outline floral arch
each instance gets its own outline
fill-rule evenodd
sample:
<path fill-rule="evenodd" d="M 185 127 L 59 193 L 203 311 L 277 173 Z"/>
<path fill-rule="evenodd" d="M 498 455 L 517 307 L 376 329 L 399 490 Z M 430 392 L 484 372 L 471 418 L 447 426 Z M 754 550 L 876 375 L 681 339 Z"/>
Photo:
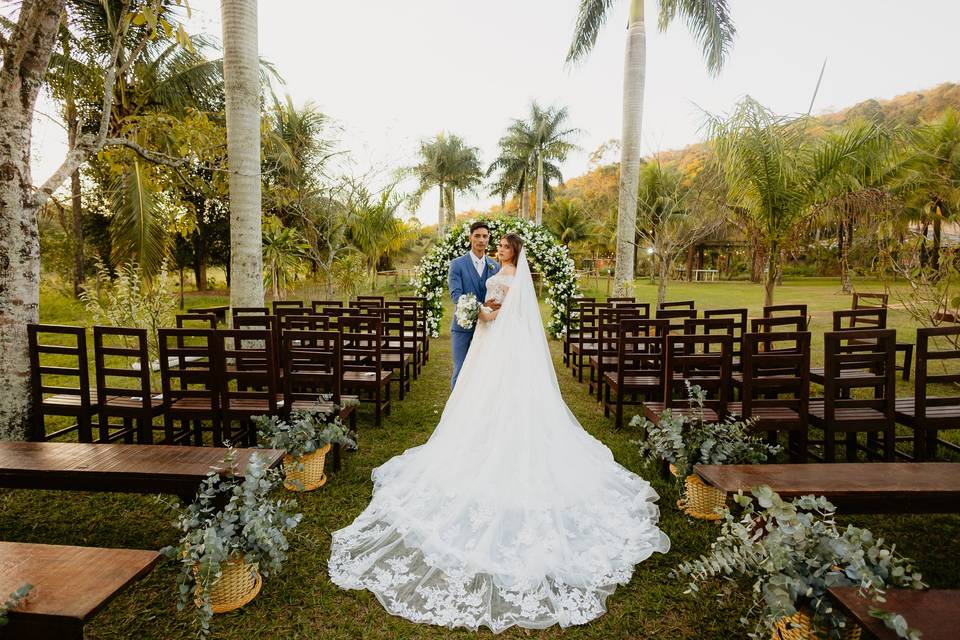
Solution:
<path fill-rule="evenodd" d="M 469 228 L 472 223 L 482 220 L 488 225 L 491 233 L 490 245 L 495 246 L 504 235 L 511 232 L 516 233 L 524 239 L 527 257 L 533 271 L 542 274 L 546 288 L 546 302 L 553 308 L 547 329 L 552 338 L 561 335 L 566 325 L 567 300 L 571 297 L 578 295 L 579 290 L 573 261 L 566 247 L 560 244 L 548 230 L 532 221 L 511 217 L 474 218 L 455 226 L 426 253 L 417 268 L 414 283 L 417 295 L 427 298 L 427 323 L 432 336 L 437 338 L 443 314 L 443 300 L 448 294 L 447 287 L 449 262 L 469 250 Z"/>

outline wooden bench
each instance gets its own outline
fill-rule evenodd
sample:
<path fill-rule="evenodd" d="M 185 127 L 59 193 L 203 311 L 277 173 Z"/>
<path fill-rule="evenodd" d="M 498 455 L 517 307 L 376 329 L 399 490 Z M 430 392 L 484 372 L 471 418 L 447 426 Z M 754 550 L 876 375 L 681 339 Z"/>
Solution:
<path fill-rule="evenodd" d="M 844 614 L 853 619 L 862 627 L 879 640 L 897 640 L 898 636 L 881 621 L 868 613 L 871 608 L 879 608 L 902 615 L 910 628 L 921 631 L 923 640 L 952 640 L 958 637 L 958 628 L 960 628 L 960 590 L 933 590 L 923 591 L 908 589 L 890 589 L 885 591 L 886 602 L 874 604 L 870 599 L 860 596 L 856 587 L 831 587 L 829 592 Z"/>
<path fill-rule="evenodd" d="M 83 627 L 91 618 L 128 585 L 150 572 L 161 558 L 157 551 L 99 548 L 8 542 L 0 542 L 0 592 L 5 596 L 25 583 L 33 584 L 33 589 L 19 605 L 8 612 L 8 624 L 0 627 L 0 639 L 35 640 L 84 640 Z"/>
<path fill-rule="evenodd" d="M 105 444 L 55 442 L 0 442 L 0 487 L 54 490 L 117 492 L 123 493 L 173 494 L 190 503 L 210 469 L 222 467 L 225 450 L 221 448 L 210 448 L 160 445 Z M 253 451 L 259 452 L 271 468 L 281 464 L 284 451 L 270 449 L 238 449 L 237 475 L 241 477 Z"/>
<path fill-rule="evenodd" d="M 874 463 L 863 463 L 720 465 L 697 465 L 694 470 L 703 481 L 728 493 L 747 492 L 756 486 L 767 485 L 787 500 L 809 494 L 826 496 L 841 513 L 955 513 L 960 511 L 960 463 Z"/>

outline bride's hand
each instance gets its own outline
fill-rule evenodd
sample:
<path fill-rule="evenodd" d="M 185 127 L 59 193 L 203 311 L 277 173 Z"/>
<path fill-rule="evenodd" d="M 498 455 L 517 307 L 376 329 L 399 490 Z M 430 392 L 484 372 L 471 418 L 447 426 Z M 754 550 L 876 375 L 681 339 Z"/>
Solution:
<path fill-rule="evenodd" d="M 485 306 L 482 306 L 478 316 L 480 320 L 488 322 L 494 320 L 497 316 L 499 312 L 499 308 L 492 310 Z"/>

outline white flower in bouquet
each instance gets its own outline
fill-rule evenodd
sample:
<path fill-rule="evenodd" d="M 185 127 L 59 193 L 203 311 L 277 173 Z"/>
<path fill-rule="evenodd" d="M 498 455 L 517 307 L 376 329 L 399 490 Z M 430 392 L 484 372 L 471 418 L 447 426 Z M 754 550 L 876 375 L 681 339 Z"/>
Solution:
<path fill-rule="evenodd" d="M 456 306 L 455 317 L 458 325 L 464 329 L 471 329 L 475 325 L 480 309 L 480 305 L 475 295 L 471 293 L 460 295 Z"/>

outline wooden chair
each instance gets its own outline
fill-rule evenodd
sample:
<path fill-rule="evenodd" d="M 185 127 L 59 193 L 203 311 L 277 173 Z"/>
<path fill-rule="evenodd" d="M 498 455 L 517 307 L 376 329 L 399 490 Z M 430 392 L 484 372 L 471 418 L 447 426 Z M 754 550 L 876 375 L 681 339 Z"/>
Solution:
<path fill-rule="evenodd" d="M 415 302 L 417 305 L 417 314 L 419 327 L 418 336 L 418 342 L 421 352 L 421 366 L 426 364 L 429 360 L 430 334 L 430 329 L 428 323 L 427 297 L 423 296 L 399 296 L 399 302 Z"/>
<path fill-rule="evenodd" d="M 787 449 L 793 462 L 806 462 L 808 452 L 810 332 L 779 332 L 774 339 L 770 334 L 748 333 L 744 335 L 741 401 L 728 403 L 727 410 L 732 416 L 755 420 L 755 430 L 767 432 L 771 443 L 777 442 L 781 431 L 787 432 Z M 769 348 L 773 343 L 780 343 L 777 348 Z"/>
<path fill-rule="evenodd" d="M 686 300 L 684 301 L 679 301 L 663 302 L 658 304 L 657 310 L 682 309 L 695 310 L 695 301 L 691 300 Z"/>
<path fill-rule="evenodd" d="M 252 423 L 252 417 L 264 415 L 278 415 L 285 405 L 280 395 L 279 377 L 273 332 L 268 329 L 234 329 L 217 331 L 215 335 L 220 373 L 220 405 L 224 438 L 232 442 L 239 441 L 256 447 L 257 434 Z M 240 429 L 236 432 L 231 431 L 234 422 L 239 423 Z"/>
<path fill-rule="evenodd" d="M 188 424 L 192 422 L 194 445 L 203 446 L 203 421 L 210 421 L 213 445 L 223 447 L 223 435 L 221 427 L 220 394 L 222 379 L 219 363 L 216 335 L 216 329 L 159 328 L 158 332 L 159 340 L 159 355 L 163 397 L 166 403 L 164 414 L 164 444 L 171 444 L 180 438 L 173 425 L 178 419 L 181 423 L 181 431 L 189 429 Z"/>
<path fill-rule="evenodd" d="M 928 385 L 935 384 L 944 385 L 943 389 L 955 389 L 960 380 L 960 374 L 955 367 L 948 368 L 952 361 L 960 358 L 960 351 L 957 346 L 960 339 L 960 326 L 917 328 L 917 355 L 913 398 L 897 398 L 895 405 L 896 421 L 913 430 L 913 458 L 919 461 L 936 459 L 937 445 L 960 454 L 960 448 L 957 444 L 939 438 L 939 431 L 960 429 L 960 392 L 947 396 L 928 395 Z M 931 364 L 940 365 L 938 373 L 930 373 Z"/>
<path fill-rule="evenodd" d="M 605 389 L 604 412 L 608 418 L 612 408 L 614 415 L 615 429 L 623 428 L 623 407 L 628 404 L 639 405 L 644 402 L 663 398 L 665 385 L 665 349 L 668 324 L 666 320 L 657 320 L 630 318 L 620 321 L 617 343 L 617 361 L 615 369 L 604 371 L 604 385 Z"/>
<path fill-rule="evenodd" d="M 273 315 L 254 316 L 235 316 L 234 321 L 233 328 L 240 330 L 269 330 L 273 336 L 272 341 L 272 351 L 276 360 L 277 371 L 281 381 L 284 374 L 284 363 L 282 360 L 282 354 L 279 348 L 282 332 L 277 316 Z"/>
<path fill-rule="evenodd" d="M 177 328 L 205 328 L 216 329 L 218 324 L 218 319 L 216 315 L 211 313 L 186 313 L 176 315 L 175 320 Z"/>
<path fill-rule="evenodd" d="M 656 319 L 668 320 L 668 333 L 683 333 L 684 329 L 684 322 L 689 319 L 697 319 L 697 310 L 692 308 L 658 308 L 655 313 Z"/>
<path fill-rule="evenodd" d="M 352 316 L 346 315 L 339 318 L 339 330 L 342 336 L 343 388 L 344 392 L 356 392 L 360 397 L 360 401 L 374 403 L 375 425 L 381 427 L 383 415 L 390 415 L 392 371 L 384 365 L 382 357 L 382 324 L 379 318 L 371 316 Z"/>
<path fill-rule="evenodd" d="M 591 395 L 596 391 L 597 402 L 603 402 L 606 372 L 615 368 L 618 362 L 618 339 L 621 320 L 632 318 L 640 318 L 640 309 L 633 308 L 633 302 L 621 307 L 606 307 L 599 310 L 597 342 L 597 353 L 588 357 L 590 372 L 588 388 Z"/>
<path fill-rule="evenodd" d="M 231 316 L 233 320 L 238 316 L 260 316 L 271 315 L 271 310 L 267 307 L 234 307 L 231 311 Z"/>
<path fill-rule="evenodd" d="M 615 307 L 624 304 L 632 304 L 636 302 L 635 297 L 608 297 L 605 302 L 609 307 Z"/>
<path fill-rule="evenodd" d="M 873 308 L 871 309 L 849 310 L 834 310 L 832 324 L 834 332 L 864 330 L 862 325 L 866 325 L 870 328 L 886 329 L 886 308 Z M 810 378 L 815 384 L 823 385 L 825 378 L 825 367 L 816 367 L 811 369 Z M 859 375 L 855 369 L 844 369 L 840 375 L 849 377 Z M 858 320 L 861 327 L 857 328 Z"/>
<path fill-rule="evenodd" d="M 802 326 L 798 331 L 807 331 L 810 318 L 807 312 L 807 304 L 782 304 L 780 305 L 769 305 L 763 307 L 763 318 L 780 318 L 799 317 L 803 319 Z"/>
<path fill-rule="evenodd" d="M 578 382 L 583 382 L 583 370 L 588 364 L 590 355 L 596 355 L 598 347 L 597 343 L 599 328 L 599 309 L 605 307 L 603 303 L 589 302 L 581 302 L 578 307 L 578 327 L 576 340 L 570 347 L 571 367 L 571 372 Z"/>
<path fill-rule="evenodd" d="M 664 375 L 665 379 L 663 402 L 643 402 L 644 413 L 651 422 L 659 423 L 660 415 L 667 409 L 679 414 L 691 417 L 697 412 L 688 399 L 687 384 L 700 386 L 707 395 L 703 411 L 703 419 L 708 422 L 714 422 L 727 413 L 727 406 L 731 393 L 730 376 L 732 345 L 732 336 L 725 334 L 701 334 L 667 335 L 666 342 L 667 350 Z"/>
<path fill-rule="evenodd" d="M 313 300 L 310 305 L 313 312 L 315 314 L 319 313 L 320 310 L 325 307 L 344 307 L 344 302 L 337 300 Z"/>
<path fill-rule="evenodd" d="M 727 318 L 733 320 L 733 334 L 732 368 L 735 372 L 741 370 L 741 357 L 743 349 L 743 336 L 747 331 L 748 308 L 727 308 L 725 309 L 716 309 L 704 310 L 703 315 L 704 319 Z"/>
<path fill-rule="evenodd" d="M 331 330 L 339 329 L 341 319 L 347 317 L 358 317 L 363 315 L 362 309 L 354 307 L 324 307 L 317 311 L 317 315 L 323 315 L 328 317 L 328 325 Z"/>
<path fill-rule="evenodd" d="M 93 417 L 99 410 L 97 390 L 90 387 L 85 328 L 65 325 L 28 324 L 28 344 L 31 367 L 31 390 L 33 409 L 32 431 L 29 439 L 36 441 L 51 440 L 75 431 L 80 442 L 93 442 Z M 46 416 L 65 416 L 77 420 L 74 424 L 47 435 L 45 421 Z"/>
<path fill-rule="evenodd" d="M 414 356 L 415 344 L 410 335 L 410 318 L 402 308 L 376 308 L 370 307 L 365 310 L 372 316 L 375 310 L 381 321 L 382 340 L 381 347 L 381 360 L 384 367 L 394 372 L 398 385 L 398 399 L 403 400 L 410 389 Z"/>
<path fill-rule="evenodd" d="M 282 309 L 303 308 L 304 306 L 304 301 L 300 300 L 272 300 L 272 315 L 278 315 L 278 310 Z"/>
<path fill-rule="evenodd" d="M 358 295 L 355 300 L 362 303 L 376 303 L 376 306 L 381 307 L 381 308 L 385 306 L 385 297 L 377 295 Z"/>
<path fill-rule="evenodd" d="M 324 331 L 329 329 L 330 317 L 325 315 L 303 314 L 286 314 L 282 316 L 281 333 L 290 330 L 301 330 Z M 285 358 L 282 354 L 280 360 L 285 362 Z"/>
<path fill-rule="evenodd" d="M 846 456 L 848 461 L 856 461 L 858 449 L 864 448 L 872 456 L 875 452 L 877 433 L 883 434 L 883 460 L 892 463 L 895 453 L 895 352 L 896 331 L 887 329 L 851 330 L 824 333 L 824 398 L 809 401 L 809 417 L 812 425 L 823 430 L 824 461 L 835 462 L 836 456 L 837 434 L 846 434 Z M 857 398 L 852 392 L 858 389 L 871 389 L 873 398 Z M 867 447 L 860 446 L 856 438 L 859 432 L 867 432 Z"/>
<path fill-rule="evenodd" d="M 887 293 L 869 293 L 853 292 L 852 299 L 851 309 L 856 310 L 865 309 L 888 308 L 888 301 L 889 297 Z M 907 342 L 897 342 L 897 352 L 904 352 L 903 366 L 897 365 L 898 370 L 902 370 L 902 376 L 903 380 L 909 380 L 914 350 L 914 344 Z M 868 325 L 867 321 L 861 324 Z M 872 328 L 867 325 L 866 328 Z"/>
<path fill-rule="evenodd" d="M 563 362 L 565 366 L 570 366 L 570 347 L 576 340 L 578 323 L 577 319 L 579 312 L 578 308 L 580 303 L 585 302 L 596 302 L 596 299 L 592 297 L 577 297 L 571 296 L 565 300 L 565 310 L 566 324 L 563 336 Z"/>
<path fill-rule="evenodd" d="M 135 433 L 138 443 L 149 444 L 153 442 L 153 421 L 165 411 L 165 397 L 151 388 L 151 364 L 148 347 L 147 329 L 98 326 L 93 327 L 97 393 L 98 397 L 100 442 L 112 442 L 123 437 L 125 442 L 133 442 Z M 110 418 L 119 418 L 123 425 L 111 433 Z M 189 438 L 190 431 L 186 429 L 177 439 Z M 210 313 L 207 317 L 216 322 L 216 317 Z M 109 367 L 106 358 L 113 359 Z"/>
<path fill-rule="evenodd" d="M 563 365 L 570 366 L 571 362 L 570 358 L 571 346 L 578 340 L 579 322 L 579 305 L 582 303 L 594 303 L 597 301 L 592 297 L 569 297 L 565 303 L 565 308 L 567 321 L 563 337 Z"/>
<path fill-rule="evenodd" d="M 421 334 L 425 329 L 425 325 L 421 322 L 419 306 L 414 300 L 397 300 L 395 301 L 386 301 L 385 308 L 390 309 L 400 309 L 404 312 L 400 314 L 405 324 L 404 335 L 406 339 L 404 347 L 412 360 L 412 379 L 416 380 L 421 372 L 423 363 L 423 358 Z M 391 341 L 391 346 L 396 346 L 395 341 Z"/>

